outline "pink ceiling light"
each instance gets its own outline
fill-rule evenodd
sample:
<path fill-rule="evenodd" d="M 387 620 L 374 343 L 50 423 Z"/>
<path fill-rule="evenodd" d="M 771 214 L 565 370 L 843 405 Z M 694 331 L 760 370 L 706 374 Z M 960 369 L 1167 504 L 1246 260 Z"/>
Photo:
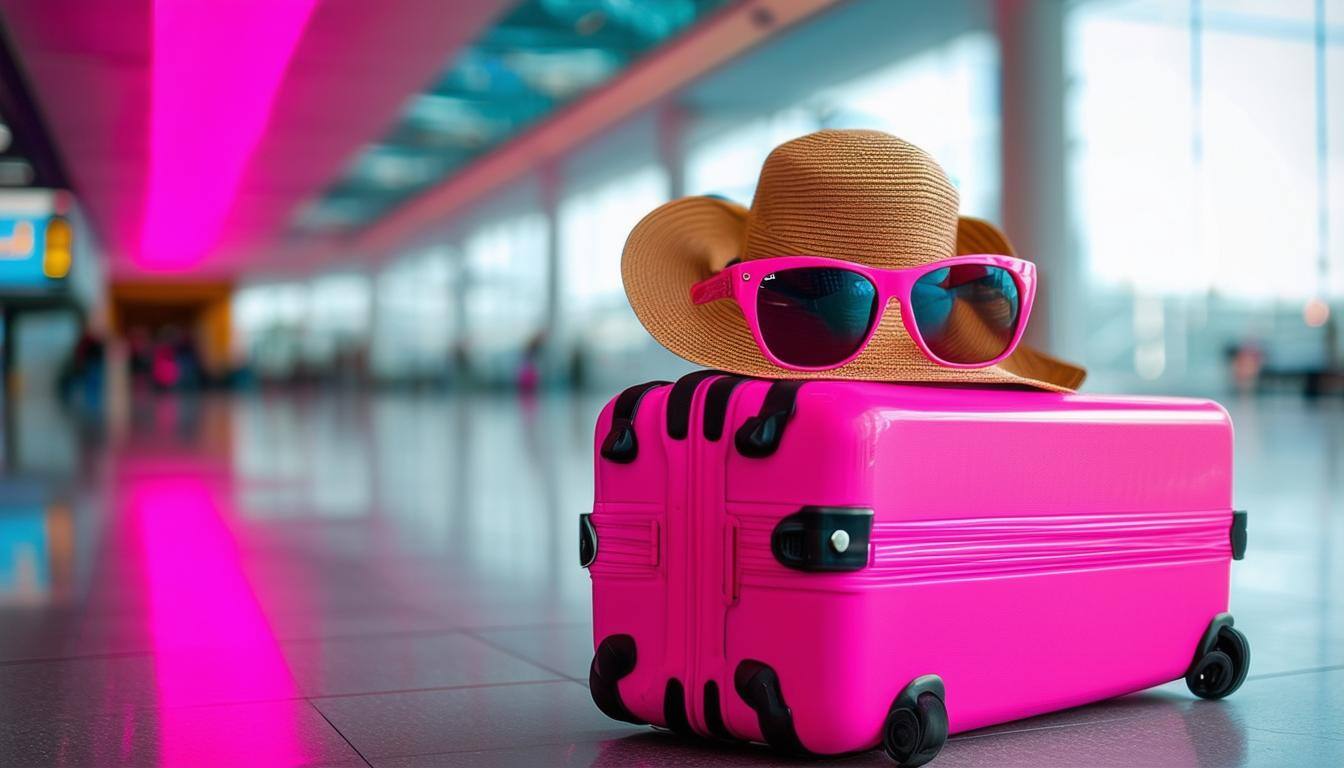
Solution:
<path fill-rule="evenodd" d="M 154 0 L 149 175 L 137 265 L 147 270 L 174 271 L 187 269 L 199 263 L 217 243 L 247 165 L 264 132 L 277 91 L 317 0 L 238 0 L 224 4 L 210 0 Z"/>

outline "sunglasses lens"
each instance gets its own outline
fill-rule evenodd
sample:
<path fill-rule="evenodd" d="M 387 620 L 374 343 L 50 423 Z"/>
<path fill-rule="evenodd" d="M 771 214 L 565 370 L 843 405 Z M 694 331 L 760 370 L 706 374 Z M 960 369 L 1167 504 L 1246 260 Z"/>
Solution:
<path fill-rule="evenodd" d="M 942 268 L 926 274 L 917 281 L 912 290 L 911 307 L 917 330 L 928 348 L 938 357 L 947 362 L 970 365 L 986 363 L 999 357 L 1012 344 L 1020 319 L 1020 302 L 1018 288 L 1011 272 L 1001 267 L 971 264 Z"/>
<path fill-rule="evenodd" d="M 838 365 L 856 352 L 865 340 L 877 313 L 876 287 L 862 275 L 845 269 L 820 267 L 779 270 L 764 277 L 757 294 L 758 323 L 766 346 L 781 361 L 795 366 L 820 368 Z"/>

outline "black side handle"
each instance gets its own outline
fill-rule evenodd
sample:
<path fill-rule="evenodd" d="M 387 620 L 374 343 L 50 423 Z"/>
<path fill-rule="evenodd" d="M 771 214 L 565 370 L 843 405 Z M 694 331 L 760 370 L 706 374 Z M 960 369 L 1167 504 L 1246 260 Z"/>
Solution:
<path fill-rule="evenodd" d="M 874 512 L 870 509 L 860 508 L 808 506 L 796 513 L 782 519 L 773 530 L 771 538 L 771 549 L 777 561 L 791 569 L 810 572 L 840 572 L 861 570 L 867 565 Z"/>
<path fill-rule="evenodd" d="M 704 401 L 702 426 L 705 439 L 712 442 L 720 439 L 723 433 L 732 392 L 739 385 L 748 379 L 742 377 L 727 375 L 711 383 L 707 391 Z"/>
<path fill-rule="evenodd" d="M 645 394 L 658 387 L 670 383 L 666 381 L 656 380 L 629 387 L 619 395 L 613 407 L 612 420 L 609 431 L 601 446 L 600 454 L 603 458 L 616 463 L 627 464 L 634 461 L 638 452 L 638 443 L 633 425 L 638 406 Z"/>
<path fill-rule="evenodd" d="M 771 385 L 757 415 L 746 420 L 736 433 L 735 444 L 739 453 L 745 457 L 756 458 L 768 457 L 776 451 L 782 440 L 785 428 L 795 411 L 797 394 L 804 381 L 775 381 Z"/>
<path fill-rule="evenodd" d="M 581 567 L 587 568 L 596 560 L 598 541 L 595 527 L 591 519 L 593 513 L 582 513 L 580 517 L 580 533 L 579 554 Z"/>
<path fill-rule="evenodd" d="M 1232 560 L 1240 560 L 1244 559 L 1247 542 L 1247 512 L 1243 510 L 1235 510 L 1233 514 L 1233 521 L 1229 532 L 1232 556 Z"/>

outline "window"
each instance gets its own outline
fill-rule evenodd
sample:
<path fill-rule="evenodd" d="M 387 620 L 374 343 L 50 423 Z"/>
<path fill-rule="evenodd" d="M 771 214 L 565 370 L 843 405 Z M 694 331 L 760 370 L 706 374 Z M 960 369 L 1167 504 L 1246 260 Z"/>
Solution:
<path fill-rule="evenodd" d="M 370 327 L 372 299 L 370 282 L 367 275 L 349 273 L 325 275 L 316 279 L 310 284 L 308 314 L 302 354 L 306 362 L 329 365 L 339 358 L 360 352 L 367 342 Z"/>
<path fill-rule="evenodd" d="M 662 167 L 646 165 L 607 183 L 569 195 L 559 207 L 561 277 L 566 327 L 576 332 L 581 330 L 590 341 L 595 334 L 602 336 L 601 343 L 627 346 L 644 342 L 644 333 L 625 298 L 620 265 L 626 237 L 641 218 L 668 199 L 670 183 Z"/>
<path fill-rule="evenodd" d="M 235 353 L 240 362 L 245 361 L 264 377 L 285 376 L 292 372 L 297 362 L 299 346 L 307 321 L 309 304 L 309 290 L 307 285 L 300 283 L 273 283 L 244 286 L 235 292 L 231 308 L 236 337 L 234 343 Z"/>
<path fill-rule="evenodd" d="M 748 122 L 698 145 L 688 156 L 686 183 L 689 194 L 718 194 L 749 205 L 763 161 L 776 145 L 821 128 L 864 128 L 886 131 L 925 149 L 946 171 L 960 193 L 962 212 L 994 219 L 998 215 L 999 145 L 997 105 L 997 47 L 991 34 L 980 32 L 962 36 L 864 76 L 826 88 L 789 109 Z"/>
<path fill-rule="evenodd" d="M 763 163 L 771 150 L 781 143 L 816 130 L 819 126 L 813 114 L 805 109 L 792 109 L 767 117 L 753 120 L 699 144 L 688 153 L 686 163 L 686 192 L 691 195 L 719 195 L 744 205 L 750 204 Z"/>
<path fill-rule="evenodd" d="M 1332 289 L 1339 295 L 1344 254 L 1322 239 L 1344 227 L 1340 206 L 1321 199 L 1317 171 L 1341 168 L 1344 150 L 1339 141 L 1324 154 L 1317 141 L 1318 118 L 1333 108 L 1331 126 L 1344 119 L 1339 89 L 1317 95 L 1314 4 L 1211 0 L 1193 5 L 1144 1 L 1085 5 L 1073 14 L 1070 31 L 1074 90 L 1071 101 L 1072 167 L 1079 232 L 1090 278 L 1105 286 L 1133 286 L 1164 295 L 1214 294 L 1234 299 L 1302 301 Z M 1328 45 L 1328 60 L 1339 71 L 1341 39 L 1337 34 Z M 1324 232 L 1318 224 L 1324 214 L 1331 224 Z"/>
<path fill-rule="evenodd" d="M 392 263 L 377 277 L 375 293 L 376 308 L 371 353 L 371 364 L 376 375 L 388 379 L 438 377 L 446 374 L 457 338 L 456 314 L 454 310 L 457 254 L 451 248 L 441 247 Z"/>
<path fill-rule="evenodd" d="M 999 171 L 999 139 L 997 105 L 997 46 L 990 33 L 970 33 L 873 73 L 819 93 L 812 101 L 825 127 L 877 129 L 898 136 L 925 150 L 943 167 L 960 193 L 962 213 L 993 219 L 998 217 Z"/>
<path fill-rule="evenodd" d="M 488 357 L 519 351 L 541 330 L 544 320 L 548 240 L 549 233 L 545 216 L 540 213 L 531 213 L 501 219 L 481 227 L 468 237 L 464 247 L 467 269 L 466 316 L 468 341 L 472 355 Z"/>
<path fill-rule="evenodd" d="M 1174 378 L 1194 386 L 1216 385 L 1226 350 L 1248 344 L 1264 350 L 1270 367 L 1299 368 L 1322 364 L 1328 352 L 1319 317 L 1305 311 L 1311 302 L 1344 298 L 1344 193 L 1344 143 L 1333 139 L 1344 119 L 1343 35 L 1344 1 L 1328 0 L 1321 20 L 1314 1 L 1200 0 L 1191 3 L 1127 0 L 1079 4 L 1070 12 L 1066 28 L 1070 90 L 1067 96 L 1071 213 L 1082 269 L 1078 282 L 1090 367 L 1102 374 L 1132 372 L 1145 379 Z M 1318 77 L 1317 62 L 1323 52 L 1325 79 Z"/>

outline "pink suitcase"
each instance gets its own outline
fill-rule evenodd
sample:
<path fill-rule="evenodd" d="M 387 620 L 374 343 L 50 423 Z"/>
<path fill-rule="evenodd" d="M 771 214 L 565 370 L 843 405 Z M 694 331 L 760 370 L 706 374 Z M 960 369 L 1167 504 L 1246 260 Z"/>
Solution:
<path fill-rule="evenodd" d="M 1224 408 L 1205 400 L 1064 395 L 1042 392 L 824 381 L 769 382 L 705 371 L 630 388 L 606 406 L 597 423 L 595 507 L 580 520 L 581 559 L 593 578 L 595 653 L 589 683 L 595 703 L 611 717 L 711 738 L 756 741 L 797 753 L 838 754 L 881 746 L 901 765 L 920 765 L 935 756 L 949 734 L 1105 699 L 1185 677 L 1194 694 L 1219 699 L 1240 686 L 1249 665 L 1249 646 L 1228 615 L 1230 562 L 1245 550 L 1245 515 L 1231 509 L 1232 427 Z"/>

